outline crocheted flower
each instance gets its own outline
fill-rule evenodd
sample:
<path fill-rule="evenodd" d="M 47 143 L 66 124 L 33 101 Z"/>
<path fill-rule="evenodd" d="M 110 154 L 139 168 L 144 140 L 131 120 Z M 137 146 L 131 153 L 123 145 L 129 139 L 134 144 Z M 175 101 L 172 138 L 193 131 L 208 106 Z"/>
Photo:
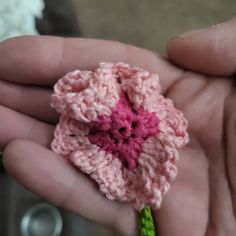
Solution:
<path fill-rule="evenodd" d="M 177 171 L 176 162 L 178 158 L 177 149 L 188 143 L 187 124 L 182 113 L 173 106 L 173 102 L 161 95 L 158 75 L 152 74 L 147 71 L 121 63 L 114 64 L 110 63 L 101 63 L 94 72 L 77 70 L 68 74 L 57 82 L 54 88 L 51 105 L 61 114 L 59 123 L 55 130 L 55 136 L 51 146 L 54 151 L 62 155 L 97 182 L 101 191 L 110 199 L 114 199 L 125 202 L 131 202 L 136 209 L 140 210 L 147 206 L 158 209 L 161 204 L 163 196 L 169 190 L 171 181 L 176 177 Z"/>

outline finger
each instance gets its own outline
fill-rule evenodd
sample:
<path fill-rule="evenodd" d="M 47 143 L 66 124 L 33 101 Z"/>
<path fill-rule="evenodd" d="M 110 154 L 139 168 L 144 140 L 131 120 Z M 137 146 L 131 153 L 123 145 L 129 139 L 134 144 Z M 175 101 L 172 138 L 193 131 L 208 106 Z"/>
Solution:
<path fill-rule="evenodd" d="M 236 53 L 235 55 L 236 47 L 236 17 L 234 19 L 207 29 L 195 30 L 176 37 L 170 40 L 167 45 L 167 52 L 169 59 L 178 65 L 184 68 L 213 75 L 224 76 L 233 75 L 236 71 Z"/>
<path fill-rule="evenodd" d="M 92 70 L 97 67 L 99 62 L 124 62 L 159 74 L 162 82 L 162 86 L 164 90 L 170 86 L 175 80 L 179 78 L 181 71 L 177 69 L 155 54 L 153 52 L 116 42 L 100 40 L 71 38 L 65 39 L 57 37 L 35 36 L 24 36 L 10 39 L 0 44 L 0 54 L 5 56 L 0 58 L 0 74 L 3 79 L 20 83 L 35 84 L 51 86 L 53 84 L 61 77 L 68 72 L 76 69 L 87 70 Z"/>
<path fill-rule="evenodd" d="M 27 138 L 32 140 L 44 146 L 49 147 L 51 142 L 53 138 L 54 127 L 48 124 L 44 123 L 22 114 L 2 106 L 0 106 L 0 114 L 1 118 L 0 127 L 0 150 L 4 149 L 8 143 L 17 138 Z"/>
<path fill-rule="evenodd" d="M 30 141 L 24 140 L 16 140 L 9 144 L 4 153 L 4 164 L 8 172 L 21 184 L 33 192 L 56 205 L 67 209 L 83 216 L 98 223 L 115 227 L 123 235 L 136 235 L 135 233 L 136 219 L 134 210 L 127 205 L 106 199 L 98 190 L 97 186 L 86 176 L 71 166 L 67 160 L 56 154 Z"/>
<path fill-rule="evenodd" d="M 42 121 L 49 123 L 55 123 L 58 119 L 58 115 L 55 110 L 50 107 L 51 90 L 46 88 L 41 87 L 21 85 L 0 80 L 0 105 L 10 108 L 19 112 L 30 116 Z"/>

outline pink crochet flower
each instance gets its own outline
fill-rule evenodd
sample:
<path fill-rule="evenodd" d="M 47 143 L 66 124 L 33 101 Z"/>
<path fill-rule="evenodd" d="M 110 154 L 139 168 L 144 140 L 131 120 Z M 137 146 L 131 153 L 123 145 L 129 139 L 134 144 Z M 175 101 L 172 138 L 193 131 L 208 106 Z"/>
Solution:
<path fill-rule="evenodd" d="M 101 63 L 94 72 L 77 70 L 68 74 L 56 83 L 51 105 L 61 114 L 59 123 L 55 130 L 55 136 L 51 146 L 54 151 L 62 155 L 97 182 L 101 190 L 108 198 L 126 202 L 132 202 L 135 208 L 140 210 L 147 206 L 156 209 L 160 207 L 163 195 L 170 189 L 170 181 L 176 177 L 177 171 L 176 162 L 178 158 L 177 149 L 188 143 L 187 124 L 182 113 L 173 106 L 173 102 L 161 95 L 158 75 L 152 74 L 144 70 L 121 63 L 114 64 L 110 63 Z"/>

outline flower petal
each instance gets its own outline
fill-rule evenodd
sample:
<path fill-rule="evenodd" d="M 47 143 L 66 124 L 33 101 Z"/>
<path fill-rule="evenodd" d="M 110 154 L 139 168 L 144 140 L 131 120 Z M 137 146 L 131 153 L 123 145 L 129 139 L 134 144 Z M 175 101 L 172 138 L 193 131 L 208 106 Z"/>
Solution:
<path fill-rule="evenodd" d="M 169 135 L 169 140 L 172 141 L 176 148 L 179 148 L 188 143 L 189 139 L 189 137 L 187 131 L 187 120 L 184 118 L 183 113 L 174 107 L 172 100 L 165 98 L 161 95 L 159 95 L 156 97 L 154 96 L 147 99 L 143 105 L 144 109 L 149 112 L 155 113 L 157 117 L 158 117 L 160 121 L 159 126 L 159 131 L 160 133 L 164 133 Z"/>
<path fill-rule="evenodd" d="M 87 123 L 96 120 L 99 115 L 111 115 L 111 110 L 119 100 L 119 88 L 117 85 L 116 79 L 112 73 L 112 69 L 102 68 L 98 68 L 95 72 L 81 71 L 78 70 L 67 74 L 67 75 L 60 80 L 58 82 L 54 87 L 54 93 L 56 94 L 52 95 L 52 99 L 51 106 L 55 108 L 59 113 L 63 113 L 79 121 Z"/>
<path fill-rule="evenodd" d="M 77 150 L 82 144 L 85 145 L 89 143 L 90 143 L 87 136 L 89 132 L 89 128 L 80 122 L 77 121 L 64 115 L 61 115 L 59 122 L 55 129 L 54 134 L 54 139 L 51 145 L 52 150 L 64 156 L 66 156 L 70 154 L 70 152 Z"/>
<path fill-rule="evenodd" d="M 134 67 L 130 67 L 129 65 L 121 63 L 116 63 L 118 64 L 114 64 L 114 72 L 117 74 L 121 81 L 121 87 L 123 91 L 127 93 L 128 96 L 130 101 L 133 105 L 133 108 L 136 109 L 140 108 L 140 107 L 146 99 L 154 94 L 156 94 L 160 93 L 161 89 L 160 90 L 159 78 L 157 74 L 153 74 L 147 71 Z"/>
<path fill-rule="evenodd" d="M 126 171 L 126 178 L 129 179 L 130 185 L 128 194 L 135 208 L 139 210 L 146 206 L 149 206 L 155 209 L 159 209 L 162 202 L 163 195 L 167 193 L 170 187 L 170 183 L 176 176 L 177 172 L 176 161 L 178 158 L 178 153 L 175 148 L 167 145 L 168 141 L 168 135 L 160 135 L 162 136 L 148 138 L 142 146 L 142 151 L 139 156 L 138 162 L 138 166 L 134 174 L 130 172 Z"/>
<path fill-rule="evenodd" d="M 85 90 L 88 86 L 92 75 L 92 72 L 88 71 L 84 71 L 76 70 L 67 74 L 56 83 L 54 87 L 54 93 L 51 98 L 51 106 L 56 109 L 59 113 L 62 113 L 68 105 L 66 101 L 66 97 L 71 97 L 75 96 L 78 92 Z"/>
<path fill-rule="evenodd" d="M 123 168 L 121 162 L 117 159 L 113 159 L 113 156 L 111 154 L 107 154 L 105 151 L 99 150 L 98 146 L 91 144 L 86 147 L 82 149 L 72 152 L 69 158 L 75 166 L 76 166 L 82 171 L 90 175 L 91 178 L 95 180 L 98 184 L 101 192 L 105 194 L 109 199 L 116 199 L 121 201 L 125 201 L 127 199 L 126 194 L 126 182 L 123 177 L 122 168 Z"/>

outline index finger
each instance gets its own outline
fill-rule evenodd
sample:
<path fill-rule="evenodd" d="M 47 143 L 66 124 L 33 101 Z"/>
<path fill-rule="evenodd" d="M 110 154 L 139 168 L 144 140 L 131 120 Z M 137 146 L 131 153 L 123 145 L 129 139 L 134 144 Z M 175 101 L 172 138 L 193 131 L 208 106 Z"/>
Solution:
<path fill-rule="evenodd" d="M 164 91 L 182 74 L 182 71 L 173 66 L 156 54 L 150 51 L 132 46 L 116 42 L 101 40 L 74 38 L 65 38 L 46 36 L 23 36 L 7 40 L 1 43 L 0 44 L 0 79 L 6 80 L 19 83 L 33 84 L 47 86 L 51 86 L 61 77 L 70 71 L 77 69 L 84 70 L 92 70 L 96 68 L 100 62 L 122 62 L 148 70 L 151 72 L 158 73 L 161 79 L 162 87 Z"/>

